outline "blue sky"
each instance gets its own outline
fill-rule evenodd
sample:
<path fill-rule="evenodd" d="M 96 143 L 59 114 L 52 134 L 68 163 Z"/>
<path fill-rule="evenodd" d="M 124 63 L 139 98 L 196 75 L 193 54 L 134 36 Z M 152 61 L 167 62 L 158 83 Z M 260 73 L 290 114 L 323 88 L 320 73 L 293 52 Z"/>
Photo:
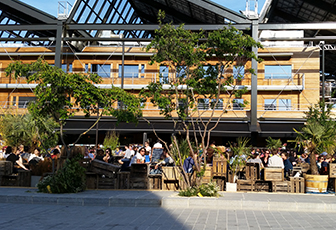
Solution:
<path fill-rule="evenodd" d="M 52 15 L 57 16 L 57 12 L 58 4 L 59 0 L 43 0 L 45 1 L 37 0 L 20 0 L 22 1 L 37 8 L 46 12 Z M 245 10 L 245 8 L 246 0 L 211 0 L 232 10 L 239 12 L 239 10 Z M 260 0 L 258 1 L 259 7 L 259 13 L 261 9 L 265 1 L 266 0 Z M 72 4 L 76 1 L 74 0 L 68 0 L 69 3 Z"/>

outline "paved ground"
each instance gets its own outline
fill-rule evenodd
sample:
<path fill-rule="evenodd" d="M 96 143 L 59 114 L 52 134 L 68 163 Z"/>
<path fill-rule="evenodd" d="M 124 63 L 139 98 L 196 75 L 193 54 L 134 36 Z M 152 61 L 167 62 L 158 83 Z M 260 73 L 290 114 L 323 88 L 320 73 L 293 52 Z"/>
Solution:
<path fill-rule="evenodd" d="M 118 207 L 150 207 L 173 208 L 188 208 L 195 209 L 199 208 L 216 209 L 250 210 L 277 211 L 292 211 L 305 212 L 309 211 L 320 212 L 332 212 L 336 213 L 336 199 L 335 194 L 321 195 L 278 193 L 231 193 L 223 192 L 221 197 L 217 198 L 207 198 L 191 197 L 193 198 L 178 197 L 176 192 L 166 191 L 155 191 L 115 190 L 90 190 L 76 194 L 49 194 L 37 193 L 37 189 L 27 188 L 16 188 L 0 187 L 0 203 L 40 204 L 78 206 L 95 206 Z"/>
<path fill-rule="evenodd" d="M 131 229 L 140 230 L 149 229 L 147 230 L 158 229 L 162 230 L 171 229 L 196 229 L 194 230 L 203 229 L 240 229 L 292 229 L 296 230 L 300 229 L 305 230 L 336 229 L 336 221 L 334 213 L 324 213 L 304 212 L 273 211 L 251 210 L 225 210 L 182 208 L 130 207 L 79 206 L 51 205 L 0 203 L 0 225 L 2 230 L 14 230 L 21 229 L 25 230 L 48 229 L 69 229 L 73 230 L 77 229 L 84 230 L 88 229 L 103 230 L 107 229 L 118 230 L 126 230 Z"/>

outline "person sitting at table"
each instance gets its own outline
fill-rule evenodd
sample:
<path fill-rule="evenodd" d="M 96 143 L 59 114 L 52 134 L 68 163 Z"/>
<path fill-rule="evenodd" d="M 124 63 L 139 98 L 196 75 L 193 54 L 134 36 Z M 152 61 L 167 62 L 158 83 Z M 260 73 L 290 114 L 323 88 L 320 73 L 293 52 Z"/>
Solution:
<path fill-rule="evenodd" d="M 250 159 L 247 160 L 248 163 L 257 163 L 259 164 L 259 168 L 260 170 L 264 167 L 263 164 L 262 160 L 260 158 L 260 154 L 256 152 L 253 153 L 255 154 L 252 154 Z"/>
<path fill-rule="evenodd" d="M 113 159 L 112 152 L 111 148 L 107 148 L 105 151 L 105 157 L 104 155 L 103 160 L 107 163 L 112 163 Z"/>
<path fill-rule="evenodd" d="M 97 151 L 97 155 L 96 155 L 95 159 L 102 161 L 104 161 L 104 151 L 102 149 L 98 149 Z"/>
<path fill-rule="evenodd" d="M 134 163 L 144 163 L 145 158 L 144 156 L 146 152 L 146 150 L 143 146 L 139 151 L 140 152 L 136 152 L 136 153 L 132 158 L 130 164 L 130 165 Z"/>
<path fill-rule="evenodd" d="M 321 175 L 328 175 L 328 169 L 329 163 L 330 163 L 332 158 L 330 154 L 327 154 L 324 158 L 324 160 L 321 164 L 320 176 Z"/>
<path fill-rule="evenodd" d="M 42 155 L 41 154 L 40 148 L 35 148 L 33 154 L 29 154 L 31 155 L 29 156 L 28 161 L 29 167 L 34 166 L 36 166 L 38 162 L 42 160 L 43 161 L 44 159 Z"/>
<path fill-rule="evenodd" d="M 267 167 L 269 162 L 270 156 L 270 151 L 269 150 L 265 150 L 264 156 L 262 157 L 261 158 L 262 162 L 265 168 L 266 167 Z"/>
<path fill-rule="evenodd" d="M 191 173 L 191 174 L 193 173 L 195 164 L 194 159 L 193 160 L 194 154 L 192 150 L 191 152 L 190 150 L 189 157 L 185 159 L 183 164 L 183 168 L 186 173 Z"/>
<path fill-rule="evenodd" d="M 268 167 L 279 167 L 284 168 L 284 163 L 282 159 L 279 154 L 279 151 L 277 151 L 276 154 L 275 154 L 271 157 L 269 159 Z"/>
<path fill-rule="evenodd" d="M 161 174 L 162 172 L 162 166 L 174 166 L 175 164 L 173 158 L 172 158 L 167 150 L 168 149 L 163 149 L 163 155 L 162 153 L 163 160 L 156 164 L 154 168 L 154 169 L 151 170 L 150 174 Z"/>
<path fill-rule="evenodd" d="M 290 176 L 289 174 L 290 170 L 293 170 L 293 166 L 291 162 L 289 161 L 288 157 L 288 153 L 286 151 L 282 151 L 281 156 L 282 160 L 283 158 L 284 168 L 284 173 L 285 177 Z"/>
<path fill-rule="evenodd" d="M 16 165 L 25 170 L 29 170 L 23 165 L 22 156 L 21 158 L 20 153 L 19 149 L 15 154 L 12 152 L 12 148 L 11 146 L 7 146 L 6 150 L 6 154 L 7 156 L 6 161 L 11 161 L 13 164 L 13 166 L 17 166 Z M 18 171 L 17 167 L 13 167 L 13 172 L 15 173 L 19 172 Z"/>

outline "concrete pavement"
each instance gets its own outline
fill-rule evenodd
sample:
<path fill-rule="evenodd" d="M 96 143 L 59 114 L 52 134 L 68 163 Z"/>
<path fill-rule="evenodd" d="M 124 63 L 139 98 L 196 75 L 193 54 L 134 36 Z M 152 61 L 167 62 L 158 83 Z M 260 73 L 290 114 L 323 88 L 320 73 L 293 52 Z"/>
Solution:
<path fill-rule="evenodd" d="M 197 197 L 178 197 L 177 192 L 169 191 L 124 190 L 89 190 L 75 194 L 50 194 L 38 193 L 36 189 L 32 188 L 22 188 L 0 187 L 0 203 L 35 204 L 61 205 L 74 206 L 94 206 L 117 207 L 158 207 L 167 208 L 200 209 L 204 208 L 208 209 L 227 210 L 259 210 L 280 211 L 329 212 L 331 213 L 336 212 L 336 199 L 335 194 L 321 194 L 317 195 L 309 194 L 273 193 L 247 193 L 237 192 L 235 193 L 221 192 L 221 197 L 217 198 Z"/>

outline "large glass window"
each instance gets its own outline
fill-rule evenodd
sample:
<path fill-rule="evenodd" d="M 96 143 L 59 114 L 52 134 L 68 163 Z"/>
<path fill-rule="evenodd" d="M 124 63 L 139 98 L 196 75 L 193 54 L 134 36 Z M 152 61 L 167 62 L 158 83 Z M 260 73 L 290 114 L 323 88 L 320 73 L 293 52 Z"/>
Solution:
<path fill-rule="evenodd" d="M 271 65 L 265 65 L 265 79 L 290 79 L 292 76 L 292 66 L 290 65 L 284 65 L 278 66 L 280 65 L 275 66 Z"/>
<path fill-rule="evenodd" d="M 176 76 L 177 78 L 182 77 L 186 77 L 187 73 L 187 67 L 185 66 L 177 66 L 176 69 Z"/>
<path fill-rule="evenodd" d="M 106 64 L 102 65 L 96 65 L 96 67 L 91 69 L 93 69 L 93 73 L 94 71 L 95 68 L 97 74 L 103 78 L 110 78 L 110 73 L 111 69 L 109 68 L 111 68 L 110 64 Z M 94 66 L 93 64 L 92 67 Z"/>
<path fill-rule="evenodd" d="M 266 99 L 265 98 L 264 103 L 265 110 L 276 110 L 277 108 L 277 103 L 276 99 Z"/>
<path fill-rule="evenodd" d="M 208 110 L 209 108 L 209 99 L 198 99 L 198 109 L 201 110 Z"/>
<path fill-rule="evenodd" d="M 160 66 L 160 71 L 159 69 L 160 77 L 160 83 L 163 83 L 164 84 L 169 82 L 169 67 L 167 66 Z"/>
<path fill-rule="evenodd" d="M 35 101 L 37 99 L 34 97 L 19 97 L 18 108 L 27 108 L 28 106 L 31 101 Z"/>
<path fill-rule="evenodd" d="M 234 66 L 233 69 L 233 75 L 234 79 L 244 79 L 244 77 L 245 71 L 244 66 Z"/>
<path fill-rule="evenodd" d="M 139 66 L 137 65 L 124 65 L 124 78 L 138 78 L 139 70 Z M 122 75 L 122 65 L 119 65 L 119 76 L 121 79 Z"/>
<path fill-rule="evenodd" d="M 233 110 L 243 110 L 244 108 L 244 99 L 234 99 L 232 104 L 233 106 Z"/>
<path fill-rule="evenodd" d="M 223 99 L 218 99 L 218 103 L 216 104 L 217 99 L 212 99 L 211 102 L 211 107 L 212 109 L 215 108 L 215 110 L 223 110 Z"/>
<path fill-rule="evenodd" d="M 278 105 L 279 109 L 277 110 L 291 110 L 291 99 L 279 99 L 279 105 L 278 103 L 279 107 Z"/>

